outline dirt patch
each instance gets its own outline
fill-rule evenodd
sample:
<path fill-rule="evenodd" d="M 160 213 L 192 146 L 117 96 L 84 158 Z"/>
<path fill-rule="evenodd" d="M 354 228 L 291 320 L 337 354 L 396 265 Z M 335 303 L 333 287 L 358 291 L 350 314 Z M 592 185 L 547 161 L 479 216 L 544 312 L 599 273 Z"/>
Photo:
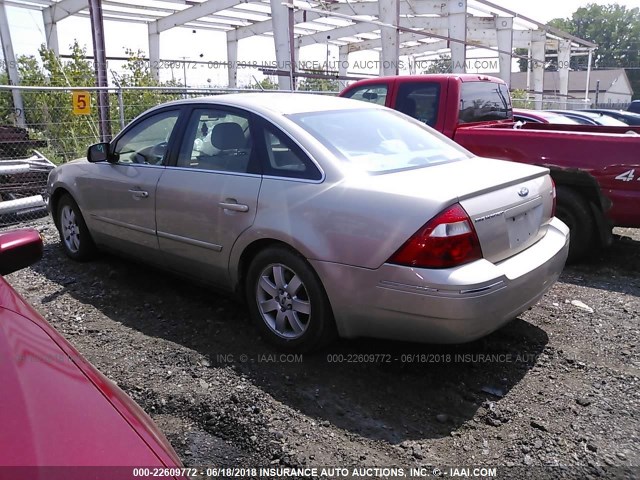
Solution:
<path fill-rule="evenodd" d="M 567 466 L 578 477 L 605 475 L 619 467 L 640 466 L 640 353 L 640 230 L 618 229 L 615 245 L 583 264 L 567 268 L 560 281 L 537 305 L 501 330 L 473 344 L 446 347 L 364 339 L 338 342 L 324 352 L 301 356 L 284 356 L 264 344 L 248 321 L 244 305 L 166 273 L 106 255 L 93 263 L 77 264 L 64 257 L 54 226 L 44 219 L 34 225 L 46 235 L 45 256 L 39 264 L 9 276 L 9 281 L 88 359 L 129 394 L 155 419 L 187 466 L 418 466 L 439 467 L 479 465 L 528 467 Z"/>

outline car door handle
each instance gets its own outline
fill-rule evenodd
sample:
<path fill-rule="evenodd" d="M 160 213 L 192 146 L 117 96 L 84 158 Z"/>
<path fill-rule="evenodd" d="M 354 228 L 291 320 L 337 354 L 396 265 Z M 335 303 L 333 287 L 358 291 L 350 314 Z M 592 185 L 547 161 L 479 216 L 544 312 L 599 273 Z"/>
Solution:
<path fill-rule="evenodd" d="M 249 206 L 244 204 L 239 204 L 235 202 L 219 202 L 219 207 L 224 209 L 227 210 L 238 212 L 248 212 L 249 210 Z"/>
<path fill-rule="evenodd" d="M 149 197 L 149 193 L 147 191 L 141 190 L 129 189 L 131 190 L 128 190 L 134 197 L 139 198 L 147 198 Z"/>

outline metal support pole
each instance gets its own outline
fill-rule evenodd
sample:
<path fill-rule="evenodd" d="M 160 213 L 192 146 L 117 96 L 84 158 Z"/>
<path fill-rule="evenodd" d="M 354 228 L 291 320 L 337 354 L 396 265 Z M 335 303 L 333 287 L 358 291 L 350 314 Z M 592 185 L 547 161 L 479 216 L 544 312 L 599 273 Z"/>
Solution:
<path fill-rule="evenodd" d="M 497 42 L 499 51 L 512 52 L 513 48 L 513 18 L 507 17 L 500 17 L 495 19 L 497 30 Z M 500 76 L 510 87 L 511 83 L 512 61 L 512 56 L 506 53 L 499 53 L 499 62 Z"/>
<path fill-rule="evenodd" d="M 467 5 L 466 0 L 450 0 L 448 6 L 448 36 L 453 40 L 458 40 L 462 42 L 450 42 L 451 57 L 452 65 L 452 73 L 466 73 L 466 68 L 467 14 Z"/>
<path fill-rule="evenodd" d="M 45 30 L 45 36 L 47 48 L 53 51 L 57 57 L 59 54 L 59 43 L 58 38 L 57 23 L 54 21 L 52 13 L 52 7 L 48 7 L 50 8 L 45 8 L 42 12 L 43 18 L 43 22 Z"/>
<path fill-rule="evenodd" d="M 560 108 L 565 109 L 567 106 L 569 83 L 571 52 L 571 41 L 567 40 L 560 40 L 558 50 L 558 66 L 560 89 Z"/>
<path fill-rule="evenodd" d="M 120 85 L 117 91 L 119 110 L 119 114 L 120 130 L 124 129 L 125 125 L 124 104 L 123 95 L 123 91 L 121 86 Z"/>
<path fill-rule="evenodd" d="M 592 67 L 593 51 L 592 49 L 589 50 L 588 61 L 588 65 L 586 82 L 585 95 L 585 102 L 589 101 L 590 83 L 591 71 Z"/>
<path fill-rule="evenodd" d="M 299 52 L 299 48 L 295 48 L 295 38 L 294 34 L 295 22 L 294 13 L 292 9 L 287 9 L 288 15 L 288 40 L 290 56 L 290 81 L 292 90 L 296 90 L 296 80 L 295 76 L 296 66 L 296 62 L 299 58 L 298 54 Z"/>
<path fill-rule="evenodd" d="M 594 101 L 595 105 L 593 105 L 597 108 L 599 103 L 600 87 L 600 80 L 597 80 L 596 86 L 595 103 Z"/>
<path fill-rule="evenodd" d="M 8 21 L 6 13 L 5 3 L 0 1 L 0 40 L 2 44 L 3 53 L 4 57 L 4 61 L 8 76 L 10 85 L 19 85 L 20 81 L 17 66 L 15 55 L 13 48 Z M 25 115 L 22 95 L 20 90 L 12 89 L 12 94 L 16 126 L 25 127 Z"/>
<path fill-rule="evenodd" d="M 293 86 L 291 81 L 293 65 L 291 65 L 291 49 L 292 47 L 289 29 L 289 21 L 288 8 L 282 4 L 282 0 L 270 0 L 271 10 L 271 17 L 274 41 L 277 69 L 281 71 L 287 71 L 289 75 L 278 75 L 278 82 L 280 90 L 292 90 Z"/>
<path fill-rule="evenodd" d="M 227 32 L 227 62 L 228 84 L 228 88 L 237 88 L 237 74 L 238 52 L 238 40 L 233 38 L 233 31 L 229 31 L 231 32 Z"/>
<path fill-rule="evenodd" d="M 381 51 L 382 59 L 380 70 L 381 74 L 386 76 L 399 74 L 399 29 L 390 27 L 382 27 L 381 30 Z M 388 0 L 383 2 L 378 2 L 378 16 L 381 22 L 391 25 L 399 25 L 399 0 Z"/>
<path fill-rule="evenodd" d="M 339 52 L 338 63 L 339 61 L 338 69 L 338 73 L 339 77 L 343 77 L 347 76 L 348 72 L 349 63 L 349 50 L 348 46 L 339 46 Z M 341 90 L 346 87 L 346 81 L 339 81 L 339 85 Z"/>
<path fill-rule="evenodd" d="M 148 34 L 149 56 L 150 71 L 153 79 L 159 82 L 160 76 L 160 34 L 157 30 L 157 25 L 153 22 L 148 24 Z"/>
<path fill-rule="evenodd" d="M 545 57 L 546 45 L 546 35 L 543 31 L 536 34 L 538 38 L 532 41 L 533 79 L 533 86 L 535 102 L 535 109 L 540 111 L 543 107 L 544 89 Z"/>
<path fill-rule="evenodd" d="M 94 56 L 94 61 L 97 84 L 98 87 L 108 87 L 107 68 L 103 22 L 101 0 L 89 0 L 89 8 L 91 21 Z M 108 90 L 101 90 L 97 93 L 98 103 L 99 129 L 101 141 L 106 142 L 111 141 L 111 130 L 109 120 L 109 103 Z"/>

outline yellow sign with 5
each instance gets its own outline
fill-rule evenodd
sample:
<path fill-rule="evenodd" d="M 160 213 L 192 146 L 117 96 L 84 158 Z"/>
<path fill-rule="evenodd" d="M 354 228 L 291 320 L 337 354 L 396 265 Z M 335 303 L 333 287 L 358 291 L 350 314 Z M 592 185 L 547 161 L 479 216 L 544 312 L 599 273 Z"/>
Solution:
<path fill-rule="evenodd" d="M 90 92 L 86 91 L 73 91 L 72 103 L 73 109 L 73 113 L 76 115 L 87 115 L 91 113 L 91 97 Z"/>

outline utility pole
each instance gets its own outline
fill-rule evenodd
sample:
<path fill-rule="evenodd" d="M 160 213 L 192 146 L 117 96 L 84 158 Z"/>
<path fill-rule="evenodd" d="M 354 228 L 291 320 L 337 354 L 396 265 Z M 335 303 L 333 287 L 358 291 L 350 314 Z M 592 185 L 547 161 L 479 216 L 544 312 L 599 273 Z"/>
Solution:
<path fill-rule="evenodd" d="M 95 70 L 97 87 L 104 87 L 97 92 L 100 140 L 103 142 L 107 142 L 111 140 L 111 131 L 109 109 L 109 92 L 104 88 L 108 87 L 107 66 L 103 18 L 101 0 L 89 0 L 89 7 L 92 30 L 92 35 L 94 55 L 94 66 Z"/>

